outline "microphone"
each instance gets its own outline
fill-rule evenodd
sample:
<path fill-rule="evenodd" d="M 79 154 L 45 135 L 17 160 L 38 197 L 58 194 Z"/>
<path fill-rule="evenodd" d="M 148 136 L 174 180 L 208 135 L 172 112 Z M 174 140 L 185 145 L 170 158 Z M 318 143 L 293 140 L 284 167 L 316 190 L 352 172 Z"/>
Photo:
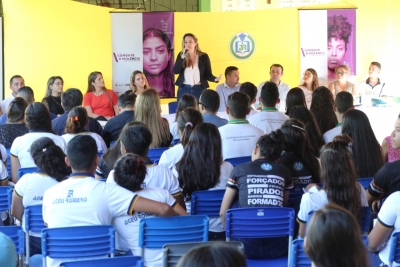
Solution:
<path fill-rule="evenodd" d="M 188 49 L 185 49 L 185 53 L 184 51 L 183 55 L 185 58 L 187 55 Z"/>

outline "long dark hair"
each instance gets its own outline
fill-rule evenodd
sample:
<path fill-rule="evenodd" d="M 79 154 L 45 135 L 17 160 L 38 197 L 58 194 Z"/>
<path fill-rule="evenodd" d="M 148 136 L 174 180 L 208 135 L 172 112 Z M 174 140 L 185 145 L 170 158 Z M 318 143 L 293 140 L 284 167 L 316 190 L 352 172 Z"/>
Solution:
<path fill-rule="evenodd" d="M 213 187 L 218 183 L 220 175 L 220 167 L 222 163 L 222 150 L 221 137 L 217 127 L 213 124 L 209 123 L 202 123 L 197 125 L 190 137 L 188 142 L 184 148 L 184 152 L 182 158 L 176 165 L 179 177 L 178 178 L 185 201 L 190 201 L 192 192 L 199 190 L 207 190 Z"/>
<path fill-rule="evenodd" d="M 356 185 L 356 180 L 358 176 L 352 157 L 348 147 L 352 142 L 351 138 L 347 135 L 339 135 L 334 138 L 333 142 L 326 144 L 321 150 L 321 177 L 324 184 L 324 188 L 327 194 L 328 200 L 348 210 L 353 214 L 359 214 L 361 205 L 360 200 L 360 192 Z"/>
<path fill-rule="evenodd" d="M 268 159 L 274 161 L 279 159 L 280 155 L 282 154 L 282 150 L 284 138 L 284 136 L 281 130 L 277 129 L 276 131 L 273 131 L 269 134 L 264 135 L 259 138 L 257 142 L 257 146 L 259 147 L 260 151 L 260 157 Z"/>
<path fill-rule="evenodd" d="M 114 168 L 114 179 L 117 184 L 126 189 L 135 192 L 141 190 L 141 186 L 146 176 L 147 172 L 145 163 L 140 156 L 131 153 L 127 153 L 116 161 Z"/>
<path fill-rule="evenodd" d="M 197 110 L 193 108 L 186 108 L 184 109 L 178 113 L 177 120 L 177 126 L 179 130 L 182 134 L 181 139 L 181 143 L 183 147 L 188 143 L 190 136 L 192 133 L 194 129 L 199 123 L 203 123 L 203 118 L 201 113 Z"/>
<path fill-rule="evenodd" d="M 343 117 L 342 124 L 342 134 L 348 134 L 353 141 L 352 149 L 354 162 L 359 175 L 359 177 L 373 177 L 384 164 L 381 154 L 381 147 L 375 136 L 368 119 L 365 113 L 359 110 L 353 109 L 346 112 Z"/>
<path fill-rule="evenodd" d="M 291 152 L 303 160 L 310 170 L 312 177 L 313 182 L 320 182 L 320 165 L 314 154 L 306 130 L 303 128 L 305 127 L 303 123 L 296 119 L 289 119 L 281 125 L 281 130 L 284 135 L 283 150 L 287 152 Z"/>
<path fill-rule="evenodd" d="M 52 125 L 50 115 L 48 110 L 45 105 L 39 102 L 33 102 L 26 108 L 25 115 L 25 123 L 28 129 L 30 130 L 34 130 L 51 133 L 55 134 L 54 130 L 52 129 Z"/>
<path fill-rule="evenodd" d="M 193 95 L 189 94 L 183 94 L 181 98 L 178 103 L 178 106 L 176 112 L 175 121 L 177 121 L 179 113 L 182 110 L 190 107 L 191 108 L 197 109 L 197 101 L 195 97 Z"/>
<path fill-rule="evenodd" d="M 305 107 L 299 106 L 297 106 L 292 108 L 289 114 L 289 117 L 292 118 L 296 119 L 300 121 L 304 124 L 305 128 L 306 131 L 315 156 L 319 158 L 319 153 L 320 149 L 324 143 L 321 132 L 318 126 L 312 113 Z"/>
<path fill-rule="evenodd" d="M 286 102 L 286 110 L 285 114 L 288 115 L 289 115 L 291 109 L 295 106 L 302 106 L 307 107 L 304 93 L 302 89 L 297 87 L 290 89 L 287 95 Z"/>
<path fill-rule="evenodd" d="M 312 98 L 313 100 L 311 104 L 310 110 L 313 114 L 322 134 L 336 127 L 338 121 L 336 115 L 334 111 L 334 101 L 333 96 L 331 92 L 328 88 L 324 86 L 320 86 L 313 91 Z"/>
<path fill-rule="evenodd" d="M 55 144 L 53 140 L 47 137 L 43 137 L 38 139 L 33 142 L 30 148 L 30 153 L 33 159 L 35 164 L 39 169 L 43 171 L 49 176 L 55 179 L 60 182 L 66 179 L 71 173 L 71 168 L 65 164 L 65 155 L 61 148 Z"/>

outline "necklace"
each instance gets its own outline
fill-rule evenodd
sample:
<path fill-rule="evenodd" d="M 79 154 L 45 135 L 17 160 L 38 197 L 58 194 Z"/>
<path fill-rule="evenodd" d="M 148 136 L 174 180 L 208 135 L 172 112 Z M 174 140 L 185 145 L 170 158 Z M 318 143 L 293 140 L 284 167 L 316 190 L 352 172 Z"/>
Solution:
<path fill-rule="evenodd" d="M 56 101 L 55 97 L 51 95 L 52 100 L 58 105 L 61 107 L 62 107 L 61 104 Z M 61 99 L 60 100 L 61 102 Z"/>

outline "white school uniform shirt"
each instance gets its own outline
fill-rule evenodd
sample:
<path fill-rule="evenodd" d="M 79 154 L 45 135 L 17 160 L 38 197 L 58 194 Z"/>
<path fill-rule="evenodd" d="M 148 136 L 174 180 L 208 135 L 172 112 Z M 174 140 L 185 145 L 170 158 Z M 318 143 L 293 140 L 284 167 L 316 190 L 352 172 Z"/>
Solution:
<path fill-rule="evenodd" d="M 56 145 L 60 147 L 66 155 L 66 143 L 64 139 L 60 136 L 51 133 L 43 132 L 30 132 L 22 136 L 16 138 L 12 144 L 10 151 L 10 154 L 18 158 L 19 162 L 20 162 L 21 168 L 32 167 L 36 166 L 30 154 L 30 148 L 33 142 L 37 139 L 43 137 L 48 137 L 53 140 Z"/>
<path fill-rule="evenodd" d="M 249 124 L 247 120 L 230 120 L 227 125 L 218 128 L 221 136 L 222 141 L 223 159 L 240 157 L 251 156 L 253 150 L 260 136 L 264 135 L 264 132 L 260 129 L 256 127 Z"/>
<path fill-rule="evenodd" d="M 5 147 L 3 146 L 5 145 L 0 144 L 0 145 L 1 161 L 3 162 L 7 161 L 7 152 Z"/>
<path fill-rule="evenodd" d="M 132 215 L 134 212 L 134 207 L 138 197 L 135 193 L 113 184 L 109 184 L 96 180 L 88 173 L 72 173 L 70 178 L 57 184 L 50 188 L 44 193 L 43 200 L 43 219 L 49 228 L 97 225 L 110 225 L 113 218 L 126 215 Z M 47 266 L 52 267 L 58 267 L 62 262 L 66 261 L 77 260 L 78 259 L 52 259 L 47 257 Z"/>
<path fill-rule="evenodd" d="M 184 148 L 183 148 L 182 144 L 178 144 L 174 146 L 163 152 L 161 156 L 158 164 L 159 166 L 162 165 L 166 166 L 168 169 L 172 169 L 176 164 L 182 157 L 184 152 Z"/>
<path fill-rule="evenodd" d="M 341 134 L 342 128 L 341 123 L 339 123 L 336 127 L 324 133 L 323 137 L 325 144 L 326 144 L 333 141 L 333 140 L 336 136 Z"/>
<path fill-rule="evenodd" d="M 173 140 L 180 139 L 179 133 L 177 125 L 177 122 L 175 121 L 169 124 L 170 132 L 173 137 Z"/>
<path fill-rule="evenodd" d="M 103 153 L 104 153 L 107 151 L 107 147 L 102 137 L 96 133 L 90 132 L 81 132 L 83 133 L 71 134 L 65 134 L 61 136 L 65 141 L 67 145 L 68 144 L 70 140 L 79 135 L 88 135 L 92 137 L 96 142 L 96 144 L 98 148 L 98 152 Z"/>
<path fill-rule="evenodd" d="M 148 218 L 157 217 L 157 215 L 140 212 L 136 212 L 131 216 L 122 216 L 114 218 L 112 223 L 115 227 L 118 234 L 119 238 L 122 238 L 127 247 L 131 250 L 134 256 L 141 256 L 142 249 L 138 246 L 139 226 L 141 219 Z M 155 201 L 168 204 L 172 207 L 176 207 L 177 203 L 173 196 L 167 191 L 163 189 L 159 188 L 146 188 L 135 193 L 142 197 Z M 163 259 L 162 258 L 163 254 L 162 249 L 149 249 L 145 248 L 144 251 L 144 266 L 163 266 L 162 263 Z"/>
<path fill-rule="evenodd" d="M 34 172 L 36 173 L 31 173 L 23 175 L 19 181 L 15 184 L 14 192 L 18 197 L 22 198 L 22 203 L 25 208 L 32 205 L 38 205 L 42 204 L 43 196 L 46 190 L 59 183 L 56 179 L 49 176 L 43 172 Z M 33 236 L 40 237 L 41 233 L 30 232 L 29 234 Z M 26 224 L 22 223 L 22 227 L 25 232 L 25 225 Z"/>
<path fill-rule="evenodd" d="M 5 99 L 1 102 L 1 110 L 3 114 L 6 114 L 7 113 L 10 102 L 15 98 L 12 94 L 11 92 L 10 96 Z"/>
<path fill-rule="evenodd" d="M 246 118 L 247 120 L 252 116 L 259 113 L 261 111 L 258 110 L 250 109 L 250 111 L 248 115 L 246 115 Z M 230 118 L 226 119 L 229 120 L 229 119 Z"/>
<path fill-rule="evenodd" d="M 218 183 L 212 188 L 208 189 L 209 190 L 226 189 L 226 186 L 230 176 L 234 168 L 233 167 L 231 163 L 227 162 L 224 161 L 221 165 L 220 170 L 220 175 Z M 220 218 L 210 218 L 209 223 L 209 231 L 214 232 L 221 232 L 225 231 L 225 230 L 221 222 Z M 191 201 L 185 201 L 186 209 L 189 215 L 191 211 Z M 179 176 L 177 171 L 174 166 L 173 171 L 174 175 L 178 177 Z"/>
<path fill-rule="evenodd" d="M 286 108 L 286 101 L 287 95 L 290 89 L 289 85 L 281 81 L 279 82 L 278 89 L 279 93 L 280 103 L 276 105 L 276 107 L 280 112 L 284 112 L 285 114 Z M 261 105 L 259 99 L 261 95 L 261 90 L 265 83 L 269 81 L 265 81 L 265 82 L 260 83 L 257 88 L 256 102 L 251 106 L 255 109 L 257 109 L 261 107 Z"/>
<path fill-rule="evenodd" d="M 283 113 L 278 111 L 276 108 L 265 108 L 260 112 L 252 116 L 248 119 L 250 124 L 264 131 L 265 134 L 269 134 L 272 131 L 274 131 L 281 128 L 282 124 L 287 120 L 289 119 L 289 117 Z"/>

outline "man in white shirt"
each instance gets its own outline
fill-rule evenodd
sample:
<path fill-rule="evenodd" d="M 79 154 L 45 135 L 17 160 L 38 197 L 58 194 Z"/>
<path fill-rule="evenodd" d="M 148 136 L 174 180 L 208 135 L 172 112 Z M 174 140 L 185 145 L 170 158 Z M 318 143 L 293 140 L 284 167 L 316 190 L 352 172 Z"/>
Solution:
<path fill-rule="evenodd" d="M 337 126 L 334 128 L 324 133 L 323 138 L 325 143 L 328 143 L 333 141 L 334 137 L 341 134 L 342 128 L 342 118 L 345 112 L 349 110 L 354 108 L 353 102 L 353 98 L 352 94 L 348 92 L 342 91 L 343 92 L 339 92 L 336 96 L 334 108 L 338 122 Z"/>
<path fill-rule="evenodd" d="M 260 136 L 264 135 L 263 131 L 249 124 L 250 123 L 246 120 L 246 116 L 250 111 L 249 107 L 250 105 L 250 99 L 248 95 L 240 92 L 235 92 L 228 97 L 228 104 L 226 111 L 229 117 L 228 124 L 219 128 L 218 127 L 222 141 L 223 159 L 242 157 L 251 156 L 254 147 Z"/>
<path fill-rule="evenodd" d="M 270 82 L 274 82 L 278 87 L 279 93 L 280 103 L 277 104 L 276 108 L 281 112 L 285 112 L 286 106 L 286 96 L 290 89 L 289 85 L 286 84 L 281 81 L 281 77 L 283 76 L 284 72 L 283 66 L 279 64 L 273 64 L 272 66 L 271 64 L 269 75 L 270 73 Z M 261 94 L 261 89 L 263 86 L 267 81 L 266 81 L 259 84 L 255 104 L 253 104 L 253 108 L 256 109 L 260 109 L 261 104 L 259 100 L 259 98 Z"/>
<path fill-rule="evenodd" d="M 259 111 L 254 109 L 252 106 L 256 101 L 257 92 L 257 88 L 253 83 L 249 82 L 244 82 L 246 83 L 241 84 L 239 91 L 240 92 L 247 94 L 250 98 L 250 111 L 246 118 L 247 119 L 251 116 L 255 114 L 259 113 Z"/>
<path fill-rule="evenodd" d="M 379 77 L 380 72 L 381 68 L 381 64 L 378 62 L 371 62 L 369 69 L 369 78 L 360 82 L 358 85 L 358 90 L 361 95 L 361 102 L 364 104 L 371 105 L 371 101 L 372 97 L 377 98 L 388 94 L 384 91 L 386 85 Z"/>
<path fill-rule="evenodd" d="M 8 107 L 10 102 L 17 96 L 18 90 L 20 88 L 24 86 L 24 79 L 19 75 L 14 75 L 10 80 L 10 84 L 9 88 L 11 89 L 11 95 L 5 99 L 1 102 L 1 111 L 3 114 L 7 113 Z"/>
<path fill-rule="evenodd" d="M 230 66 L 226 68 L 225 73 L 225 79 L 226 79 L 224 83 L 219 85 L 216 87 L 216 91 L 219 95 L 220 97 L 220 101 L 219 112 L 224 112 L 226 108 L 228 99 L 228 96 L 233 93 L 239 91 L 240 84 L 239 83 L 239 72 L 237 67 L 234 66 Z"/>
<path fill-rule="evenodd" d="M 289 117 L 282 112 L 278 111 L 276 106 L 280 101 L 279 97 L 279 93 L 277 85 L 273 82 L 266 82 L 263 86 L 261 90 L 261 94 L 260 101 L 262 104 L 262 109 L 259 113 L 254 115 L 249 118 L 249 123 L 254 126 L 259 128 L 264 131 L 265 134 L 269 134 L 270 132 L 275 130 L 280 129 L 281 126 Z"/>

